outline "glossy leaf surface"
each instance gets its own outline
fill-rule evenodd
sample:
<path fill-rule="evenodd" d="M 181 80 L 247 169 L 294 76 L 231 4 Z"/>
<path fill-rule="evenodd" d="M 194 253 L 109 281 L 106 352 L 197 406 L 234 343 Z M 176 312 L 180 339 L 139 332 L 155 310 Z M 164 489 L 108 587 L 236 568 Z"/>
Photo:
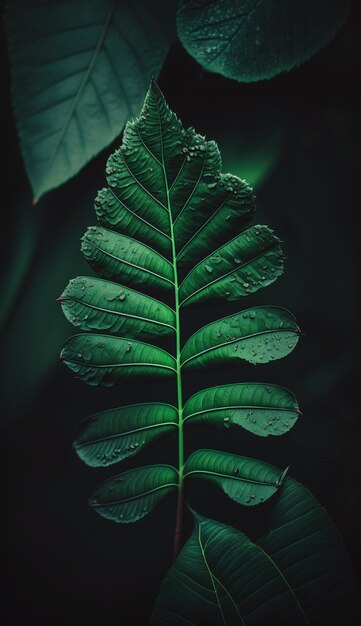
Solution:
<path fill-rule="evenodd" d="M 257 383 L 240 383 L 214 387 L 200 391 L 189 399 L 185 405 L 183 413 L 183 420 L 189 424 L 207 424 L 228 429 L 236 426 L 240 426 L 258 436 L 282 435 L 293 427 L 300 413 L 296 398 L 289 390 L 276 385 Z"/>
<path fill-rule="evenodd" d="M 82 239 L 82 252 L 93 269 L 103 277 L 143 289 L 152 289 L 156 291 L 173 291 L 173 274 L 171 264 L 159 254 L 143 244 L 129 237 L 98 227 L 93 226 L 89 228 Z"/>
<path fill-rule="evenodd" d="M 190 219 L 186 221 L 182 215 L 175 225 L 178 238 L 181 232 L 183 234 L 181 243 L 177 243 L 178 250 L 177 263 L 182 266 L 190 266 L 198 261 L 208 254 L 211 241 L 213 250 L 233 236 L 235 232 L 240 232 L 246 228 L 253 216 L 255 209 L 255 197 L 252 192 L 252 188 L 243 180 L 230 174 L 221 174 L 203 186 L 202 194 L 196 213 L 193 207 L 193 214 L 189 213 Z M 189 156 L 194 153 L 190 149 Z M 189 206 L 193 206 L 190 201 Z M 199 219 L 203 217 L 203 222 Z"/>
<path fill-rule="evenodd" d="M 252 364 L 263 363 L 282 358 L 290 353 L 297 344 L 300 332 L 293 315 L 286 310 L 279 307 L 255 307 L 216 321 L 209 324 L 198 331 L 188 340 L 182 351 L 182 364 L 184 368 L 200 369 L 206 367 L 217 367 L 223 365 L 236 365 L 239 360 L 245 360 Z"/>
<path fill-rule="evenodd" d="M 165 351 L 145 343 L 134 340 L 130 341 L 123 338 L 94 334 L 80 334 L 69 338 L 62 348 L 61 359 L 77 376 L 90 385 L 98 385 L 111 386 L 117 382 L 133 378 L 159 378 L 173 376 L 175 372 L 175 359 Z"/>
<path fill-rule="evenodd" d="M 197 478 L 210 481 L 222 489 L 230 498 L 243 505 L 254 506 L 266 500 L 274 494 L 281 485 L 284 479 L 286 471 L 283 472 L 277 468 L 261 461 L 214 450 L 198 450 L 189 457 L 185 465 L 184 471 L 187 478 L 191 476 Z"/>
<path fill-rule="evenodd" d="M 341 2 L 337 0 L 319 0 L 315 3 L 298 0 L 280 0 L 271 4 L 264 0 L 212 0 L 208 3 L 201 0 L 180 0 L 177 21 L 178 34 L 184 47 L 205 69 L 239 81 L 248 82 L 270 78 L 284 71 L 289 70 L 310 58 L 332 38 L 346 20 L 350 9 L 351 1 Z"/>
<path fill-rule="evenodd" d="M 93 277 L 82 276 L 70 281 L 60 298 L 63 311 L 68 320 L 75 326 L 87 331 L 105 331 L 117 335 L 145 338 L 175 333 L 175 318 L 174 311 L 161 302 L 127 287 Z"/>
<path fill-rule="evenodd" d="M 234 301 L 272 283 L 281 275 L 283 267 L 283 255 L 279 240 L 267 226 L 253 226 L 220 248 L 200 262 L 195 267 L 187 276 L 179 288 L 181 305 L 203 305 L 225 301 L 223 300 Z"/>
<path fill-rule="evenodd" d="M 153 510 L 163 498 L 174 490 L 178 483 L 178 473 L 171 465 L 150 465 L 125 472 L 106 481 L 99 486 L 89 500 L 90 505 L 102 516 L 115 522 L 124 523 L 134 522 L 140 520 Z"/>
<path fill-rule="evenodd" d="M 178 424 L 178 413 L 176 408 L 166 404 L 144 403 L 115 408 L 92 416 L 80 424 L 78 432 L 74 442 L 75 449 L 79 457 L 88 465 L 94 467 L 108 466 L 133 456 L 151 443 L 162 436 L 175 430 Z"/>

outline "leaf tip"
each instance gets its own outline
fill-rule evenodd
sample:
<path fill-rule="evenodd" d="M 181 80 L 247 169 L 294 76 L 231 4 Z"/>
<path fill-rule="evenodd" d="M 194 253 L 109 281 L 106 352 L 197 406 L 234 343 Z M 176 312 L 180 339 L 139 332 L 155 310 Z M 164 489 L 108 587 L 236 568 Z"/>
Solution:
<path fill-rule="evenodd" d="M 32 201 L 32 206 L 35 207 L 38 203 L 40 199 L 40 195 L 39 197 L 34 197 Z"/>
<path fill-rule="evenodd" d="M 150 86 L 150 90 L 155 96 L 156 97 L 164 98 L 163 94 L 158 84 L 155 80 L 154 77 L 152 77 Z"/>
<path fill-rule="evenodd" d="M 93 493 L 88 499 L 88 505 L 92 507 L 95 507 L 98 503 L 98 499 Z"/>
<path fill-rule="evenodd" d="M 206 520 L 206 518 L 195 510 L 195 509 L 188 504 L 187 507 L 190 512 L 193 516 L 197 524 L 200 524 Z"/>
<path fill-rule="evenodd" d="M 290 467 L 290 465 L 286 467 L 278 479 L 277 478 L 276 485 L 277 487 L 281 487 L 284 483 Z"/>

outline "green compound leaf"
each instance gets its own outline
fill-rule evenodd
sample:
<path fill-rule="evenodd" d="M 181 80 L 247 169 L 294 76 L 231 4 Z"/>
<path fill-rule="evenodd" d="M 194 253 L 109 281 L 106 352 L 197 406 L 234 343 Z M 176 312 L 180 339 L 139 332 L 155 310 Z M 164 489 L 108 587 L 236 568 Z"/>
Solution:
<path fill-rule="evenodd" d="M 277 468 L 261 461 L 214 450 L 198 450 L 189 457 L 185 465 L 184 472 L 185 478 L 190 476 L 212 482 L 222 489 L 230 498 L 243 505 L 254 506 L 270 498 L 283 483 L 288 468 L 282 472 Z"/>
<path fill-rule="evenodd" d="M 238 360 L 245 360 L 253 364 L 263 363 L 282 358 L 290 353 L 297 344 L 300 331 L 292 314 L 281 307 L 266 306 L 252 308 L 216 321 L 209 324 L 198 331 L 189 339 L 182 350 L 181 359 L 182 367 L 196 369 L 207 367 L 216 367 L 227 365 L 236 365 Z"/>
<path fill-rule="evenodd" d="M 78 432 L 73 445 L 78 455 L 88 466 L 95 467 L 108 466 L 133 456 L 158 438 L 175 430 L 178 424 L 178 413 L 175 407 L 166 404 L 144 403 L 119 407 L 91 416 L 80 424 Z"/>
<path fill-rule="evenodd" d="M 116 383 L 132 378 L 158 378 L 174 376 L 175 372 L 175 359 L 165 351 L 145 343 L 134 340 L 130 341 L 123 338 L 96 334 L 80 334 L 69 338 L 63 347 L 60 358 L 70 369 L 76 373 L 78 378 L 90 385 L 97 385 L 112 386 Z"/>
<path fill-rule="evenodd" d="M 64 313 L 68 320 L 75 326 L 87 331 L 106 331 L 115 335 L 120 335 L 135 338 L 146 338 L 171 334 L 175 333 L 175 315 L 173 310 L 161 302 L 127 287 L 97 278 L 81 276 L 71 280 L 59 299 Z"/>
<path fill-rule="evenodd" d="M 183 412 L 183 421 L 189 424 L 206 424 L 227 429 L 236 426 L 241 426 L 253 434 L 266 437 L 270 435 L 275 436 L 281 435 L 289 431 L 294 425 L 300 413 L 296 398 L 289 390 L 276 385 L 257 383 L 239 383 L 214 387 L 200 391 L 193 396 L 186 402 Z"/>
<path fill-rule="evenodd" d="M 348 16 L 351 4 L 350 0 L 342 2 L 338 0 L 319 0 L 315 3 L 298 0 L 279 0 L 273 4 L 263 0 L 212 0 L 208 3 L 201 0 L 181 0 L 178 7 L 177 24 L 179 38 L 186 49 L 205 69 L 239 81 L 248 82 L 271 78 L 281 72 L 289 70 L 310 58 L 331 39 L 343 24 Z"/>
<path fill-rule="evenodd" d="M 151 626 L 165 626 L 170 623 L 179 626 L 219 625 L 236 626 L 268 624 L 304 626 L 335 626 L 343 623 L 357 626 L 359 622 L 359 612 L 350 562 L 340 536 L 329 515 L 308 490 L 294 480 L 288 478 L 279 493 L 279 498 L 273 510 L 270 532 L 258 543 L 254 543 L 238 530 L 195 513 L 195 524 L 193 533 L 163 581 L 151 619 Z"/>
<path fill-rule="evenodd" d="M 140 520 L 153 510 L 165 496 L 174 491 L 178 484 L 178 473 L 174 467 L 167 465 L 151 465 L 128 471 L 106 481 L 99 486 L 89 500 L 90 505 L 102 516 L 113 521 L 121 523 L 128 523 Z"/>
<path fill-rule="evenodd" d="M 174 289 L 172 266 L 165 258 L 147 246 L 126 236 L 98 227 L 93 226 L 88 228 L 82 239 L 82 252 L 93 269 L 104 278 L 112 279 L 143 289 L 148 288 L 156 290 L 170 291 Z"/>
<path fill-rule="evenodd" d="M 181 303 L 208 303 L 222 295 L 214 286 L 216 281 L 225 290 L 223 299 L 239 298 L 273 281 L 281 273 L 282 257 L 279 241 L 265 225 L 246 230 L 255 202 L 248 185 L 234 177 L 220 174 L 220 156 L 216 143 L 207 141 L 192 129 L 185 130 L 168 107 L 156 84 L 152 84 L 139 118 L 127 123 L 121 148 L 107 162 L 108 189 L 102 189 L 95 204 L 101 226 L 91 228 L 83 239 L 83 252 L 98 274 L 115 282 L 80 277 L 66 292 L 61 304 L 73 323 L 99 331 L 98 323 L 111 334 L 79 334 L 66 341 L 61 359 L 87 383 L 108 385 L 134 379 L 171 377 L 178 394 L 174 405 L 148 404 L 120 407 L 95 415 L 80 426 L 74 445 L 80 457 L 91 466 L 108 466 L 133 455 L 165 433 L 178 430 L 179 466 L 155 465 L 130 470 L 104 482 L 89 501 L 98 513 L 112 521 L 127 523 L 143 518 L 169 492 L 183 493 L 183 478 L 202 478 L 213 483 L 237 503 L 253 507 L 281 491 L 287 472 L 258 460 L 214 450 L 199 450 L 184 460 L 183 421 L 238 424 L 259 435 L 286 433 L 298 417 L 298 406 L 293 394 L 279 387 L 248 382 L 201 391 L 182 406 L 182 367 L 192 369 L 233 364 L 232 357 L 256 364 L 287 356 L 297 344 L 300 331 L 293 316 L 283 308 L 268 306 L 251 308 L 211 323 L 197 331 L 180 350 Z M 316 624 L 321 607 L 305 622 L 308 609 L 302 605 L 304 593 L 314 602 L 314 585 L 320 585 L 320 598 L 341 598 L 332 590 L 337 574 L 331 576 L 331 585 L 322 586 L 333 567 L 327 555 L 332 533 L 323 541 L 327 519 L 317 519 L 317 524 L 307 527 L 312 518 L 307 508 L 289 501 L 270 535 L 258 546 L 231 529 L 199 517 L 197 529 L 165 581 L 165 588 L 181 563 L 180 582 L 158 600 L 153 623 L 206 625 L 235 624 Z M 175 355 L 130 337 L 152 332 L 158 323 L 168 324 L 174 333 Z M 152 290 L 160 290 L 162 300 L 173 300 L 174 312 L 166 305 L 146 296 Z M 179 289 L 178 264 L 186 266 L 189 272 Z M 204 540 L 205 523 L 215 526 L 217 532 Z M 176 552 L 181 531 L 181 519 L 177 515 Z M 99 307 L 90 318 L 89 305 Z M 293 515 L 302 521 L 293 526 Z M 121 314 L 129 319 L 120 324 Z M 180 497 L 177 510 L 183 509 Z M 145 294 L 133 290 L 138 286 Z"/>
<path fill-rule="evenodd" d="M 181 284 L 179 291 L 182 306 L 199 304 L 203 305 L 220 302 L 225 300 L 234 301 L 272 283 L 283 273 L 283 255 L 279 239 L 273 235 L 272 231 L 266 226 L 253 226 L 198 263 Z"/>
<path fill-rule="evenodd" d="M 266 225 L 249 226 L 255 205 L 254 193 L 244 180 L 221 172 L 221 156 L 216 143 L 184 127 L 169 107 L 156 84 L 152 82 L 139 117 L 126 123 L 121 147 L 108 159 L 106 168 L 107 184 L 98 194 L 95 205 L 99 225 L 89 227 L 82 239 L 82 252 L 100 278 L 81 276 L 71 281 L 60 298 L 62 308 L 70 322 L 87 333 L 69 338 L 60 357 L 75 374 L 90 385 L 110 385 L 145 378 L 155 379 L 171 377 L 176 395 L 172 406 L 158 402 L 117 407 L 93 416 L 81 424 L 74 443 L 75 450 L 83 461 L 93 467 L 105 467 L 134 456 L 161 436 L 175 432 L 178 438 L 179 468 L 133 470 L 106 482 L 98 491 L 92 503 L 100 513 L 116 521 L 136 521 L 144 508 L 128 511 L 128 499 L 140 498 L 145 509 L 151 508 L 144 500 L 149 491 L 141 489 L 138 480 L 160 471 L 171 472 L 172 478 L 150 488 L 151 499 L 175 486 L 182 493 L 183 475 L 208 478 L 239 503 L 251 506 L 269 498 L 282 484 L 285 472 L 260 461 L 212 450 L 199 451 L 184 459 L 183 423 L 238 424 L 259 435 L 280 434 L 290 429 L 298 415 L 297 403 L 291 393 L 274 386 L 242 384 L 200 392 L 184 404 L 182 398 L 182 369 L 232 364 L 233 356 L 256 364 L 285 356 L 297 345 L 299 332 L 294 317 L 284 309 L 273 307 L 256 307 L 217 321 L 197 331 L 180 350 L 184 307 L 243 298 L 278 279 L 284 269 L 280 241 Z M 142 341 L 150 337 L 155 344 L 162 335 L 174 343 L 174 355 Z M 158 299 L 149 296 L 159 291 Z"/>
<path fill-rule="evenodd" d="M 173 1 L 165 3 L 156 0 L 150 3 L 143 0 L 87 0 L 86 7 L 82 0 L 46 0 L 40 3 L 32 0 L 12 0 L 7 3 L 6 19 L 12 74 L 12 92 L 13 104 L 24 163 L 36 198 L 72 177 L 93 157 L 113 141 L 129 118 L 138 114 L 152 76 L 157 76 L 162 68 L 172 37 L 175 5 Z"/>

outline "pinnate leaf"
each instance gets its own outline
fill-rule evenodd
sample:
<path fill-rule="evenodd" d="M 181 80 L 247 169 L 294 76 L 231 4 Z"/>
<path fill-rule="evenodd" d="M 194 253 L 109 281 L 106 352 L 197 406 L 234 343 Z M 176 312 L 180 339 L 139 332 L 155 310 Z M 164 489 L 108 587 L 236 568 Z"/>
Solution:
<path fill-rule="evenodd" d="M 183 421 L 189 424 L 206 424 L 226 428 L 231 428 L 235 426 L 240 426 L 258 436 L 282 435 L 293 427 L 300 413 L 295 396 L 288 390 L 277 385 L 258 383 L 236 383 L 202 390 L 193 396 L 186 402 L 183 412 Z"/>
<path fill-rule="evenodd" d="M 74 447 L 79 457 L 88 465 L 94 467 L 108 466 L 133 456 L 151 443 L 162 436 L 175 430 L 178 424 L 178 413 L 175 407 L 165 404 L 143 403 L 119 407 L 91 416 L 80 424 L 74 443 Z"/>
<path fill-rule="evenodd" d="M 287 470 L 282 471 L 275 467 L 261 461 L 214 450 L 198 450 L 188 458 L 184 469 L 186 478 L 190 476 L 212 482 L 221 488 L 230 498 L 243 505 L 254 506 L 266 500 L 273 495 L 282 484 Z"/>
<path fill-rule="evenodd" d="M 92 277 L 81 276 L 71 280 L 59 299 L 64 313 L 68 320 L 75 326 L 87 331 L 106 331 L 115 335 L 120 335 L 133 338 L 138 337 L 145 338 L 175 333 L 175 315 L 173 310 L 161 302 L 127 287 L 111 282 Z"/>
<path fill-rule="evenodd" d="M 113 386 L 115 383 L 129 379 L 158 378 L 174 376 L 175 372 L 175 359 L 164 350 L 136 340 L 127 340 L 123 338 L 104 335 L 83 333 L 69 338 L 63 347 L 60 359 L 80 378 L 89 385 L 96 385 Z"/>
<path fill-rule="evenodd" d="M 157 291 L 172 291 L 173 285 L 173 273 L 171 264 L 161 255 L 145 245 L 124 235 L 119 234 L 100 227 L 93 226 L 89 228 L 82 238 L 82 252 L 93 269 L 102 277 L 117 281 L 144 289 L 148 288 Z"/>
<path fill-rule="evenodd" d="M 300 331 L 292 314 L 286 310 L 280 307 L 263 306 L 245 310 L 209 324 L 198 331 L 187 341 L 182 351 L 181 360 L 183 368 L 199 369 L 206 367 L 218 367 L 222 365 L 236 365 L 238 360 L 245 360 L 252 364 L 263 363 L 282 358 L 291 352 L 297 344 Z"/>
<path fill-rule="evenodd" d="M 121 523 L 128 523 L 140 520 L 153 510 L 161 500 L 175 489 L 178 483 L 178 473 L 174 467 L 167 465 L 150 465 L 125 472 L 106 481 L 99 486 L 89 500 L 90 505 L 102 516 L 113 521 Z"/>

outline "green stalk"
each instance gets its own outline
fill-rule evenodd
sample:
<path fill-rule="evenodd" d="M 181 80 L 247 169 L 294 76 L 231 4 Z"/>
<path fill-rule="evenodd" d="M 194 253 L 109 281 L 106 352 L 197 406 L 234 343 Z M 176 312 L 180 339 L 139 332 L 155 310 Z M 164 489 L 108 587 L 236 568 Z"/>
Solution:
<path fill-rule="evenodd" d="M 176 327 L 176 367 L 177 389 L 178 425 L 178 472 L 179 476 L 176 520 L 173 555 L 175 559 L 180 550 L 182 541 L 183 512 L 184 504 L 183 481 L 184 453 L 183 428 L 183 415 L 182 386 L 180 360 L 181 345 L 180 344 L 180 323 L 179 306 L 178 283 L 178 278 L 174 240 L 172 227 L 171 232 L 175 290 L 175 305 Z"/>
<path fill-rule="evenodd" d="M 178 474 L 179 478 L 178 487 L 178 493 L 176 517 L 174 541 L 173 554 L 174 560 L 182 547 L 184 498 L 183 483 L 184 453 L 183 426 L 183 412 L 182 387 L 180 357 L 181 351 L 180 321 L 179 288 L 177 262 L 177 254 L 176 250 L 171 206 L 168 181 L 164 159 L 164 153 L 162 149 L 162 167 L 167 199 L 167 205 L 169 217 L 170 233 L 171 241 L 174 288 L 175 330 L 176 338 L 175 354 L 176 364 L 176 378 L 177 398 L 178 420 Z M 162 138 L 162 131 L 160 135 Z"/>

